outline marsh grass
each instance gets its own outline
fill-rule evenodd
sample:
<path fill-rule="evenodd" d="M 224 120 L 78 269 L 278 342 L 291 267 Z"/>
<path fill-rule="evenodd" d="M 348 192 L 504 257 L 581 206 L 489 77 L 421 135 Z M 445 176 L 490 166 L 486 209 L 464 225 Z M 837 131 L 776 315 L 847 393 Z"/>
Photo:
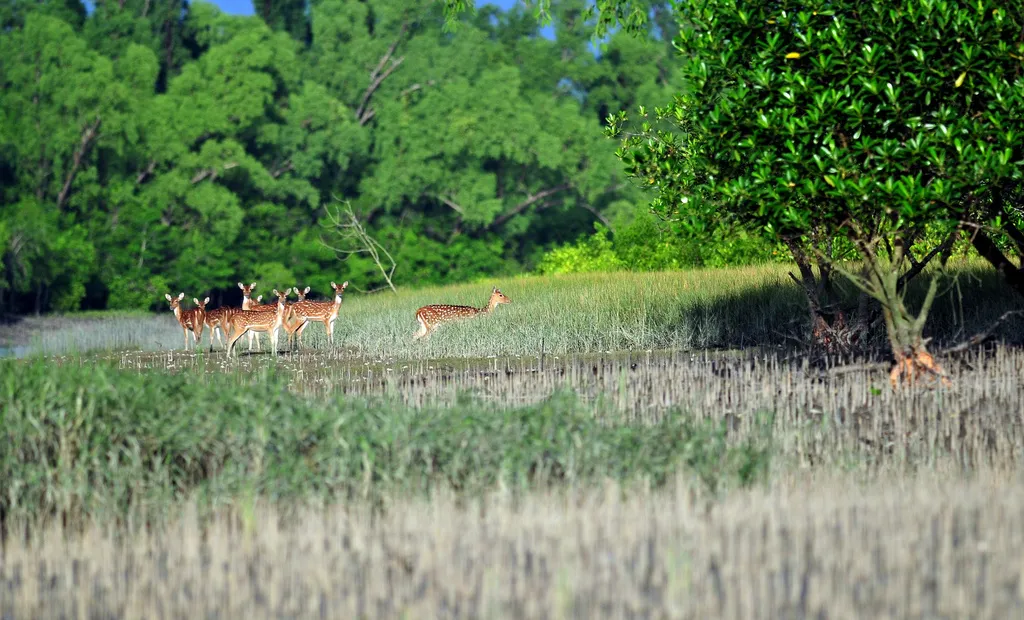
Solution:
<path fill-rule="evenodd" d="M 668 349 L 741 349 L 751 347 L 779 347 L 806 340 L 809 323 L 804 296 L 786 275 L 789 268 L 781 264 L 751 267 L 650 273 L 581 274 L 510 279 L 370 295 L 347 294 L 335 327 L 335 345 L 328 346 L 323 327 L 316 323 L 306 328 L 305 346 L 360 360 L 418 360 Z M 1006 289 L 995 272 L 975 263 L 966 263 L 950 270 L 956 278 L 947 280 L 930 318 L 928 334 L 941 345 L 984 329 L 1006 310 L 1021 308 L 1021 303 Z M 169 312 L 147 318 L 91 319 L 81 325 L 65 323 L 45 332 L 36 351 L 49 355 L 106 350 L 140 349 L 144 350 L 181 349 L 181 332 Z M 413 342 L 416 309 L 431 302 L 482 306 L 486 301 L 493 283 L 514 301 L 498 308 L 492 315 L 443 326 L 427 339 Z M 1009 321 L 996 336 L 1014 342 L 1024 341 L 1024 318 Z M 919 297 L 926 282 L 920 277 L 911 291 L 912 300 Z M 845 285 L 846 294 L 854 305 L 855 290 Z M 208 329 L 203 340 L 209 346 Z M 270 347 L 264 336 L 263 349 Z"/>
<path fill-rule="evenodd" d="M 335 377 L 336 389 L 316 395 L 297 394 L 286 387 L 303 373 L 288 374 L 278 365 L 222 372 L 206 361 L 170 372 L 114 369 L 95 362 L 7 362 L 1 385 L 7 441 L 0 453 L 0 501 L 9 514 L 121 514 L 139 501 L 162 509 L 175 505 L 183 494 L 201 490 L 216 504 L 246 492 L 277 499 L 382 497 L 391 493 L 420 493 L 437 485 L 473 494 L 500 485 L 526 489 L 539 485 L 586 484 L 604 478 L 658 481 L 685 470 L 710 494 L 761 478 L 768 458 L 778 470 L 811 468 L 903 473 L 941 468 L 965 472 L 983 468 L 1012 472 L 1024 454 L 1024 351 L 998 348 L 961 357 L 951 365 L 952 388 L 891 390 L 882 371 L 832 373 L 773 356 L 685 358 L 681 355 L 559 359 L 539 373 L 461 371 L 403 379 L 379 373 L 361 384 L 358 369 L 350 377 Z"/>
<path fill-rule="evenodd" d="M 67 532 L 57 524 L 8 541 L 0 571 L 0 617 L 297 618 L 1016 618 L 1024 601 L 1024 489 L 1019 480 L 984 470 L 968 478 L 928 475 L 865 482 L 854 475 L 798 475 L 769 487 L 740 491 L 711 504 L 693 498 L 686 479 L 655 492 L 609 484 L 601 488 L 539 491 L 520 497 L 499 490 L 469 502 L 441 491 L 429 499 L 404 498 L 381 511 L 358 505 L 298 508 L 284 512 L 261 502 L 238 508 L 224 508 L 207 521 L 193 510 L 161 527 L 125 530 L 102 522 L 90 523 L 82 534 Z"/>
<path fill-rule="evenodd" d="M 96 515 L 118 519 L 132 511 L 156 513 L 172 509 L 181 496 L 200 494 L 213 505 L 250 492 L 276 501 L 378 499 L 387 494 L 422 493 L 439 486 L 473 494 L 498 486 L 520 489 L 557 484 L 586 484 L 605 479 L 660 484 L 679 471 L 690 471 L 709 493 L 733 484 L 748 484 L 766 474 L 769 454 L 761 438 L 726 443 L 722 425 L 700 422 L 682 414 L 664 415 L 657 423 L 635 424 L 601 413 L 566 391 L 524 408 L 498 408 L 467 398 L 447 405 L 414 409 L 394 400 L 338 397 L 316 400 L 294 397 L 272 370 L 263 372 L 243 390 L 228 376 L 193 373 L 132 373 L 93 365 L 59 367 L 51 363 L 4 363 L 0 388 L 6 442 L 0 450 L 0 516 L 44 519 L 56 515 L 70 524 Z"/>

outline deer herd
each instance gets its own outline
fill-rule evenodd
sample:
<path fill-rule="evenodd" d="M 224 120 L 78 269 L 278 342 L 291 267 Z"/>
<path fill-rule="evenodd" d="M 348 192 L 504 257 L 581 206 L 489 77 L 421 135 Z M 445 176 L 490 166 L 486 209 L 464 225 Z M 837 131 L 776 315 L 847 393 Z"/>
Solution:
<path fill-rule="evenodd" d="M 194 308 L 181 308 L 184 292 L 175 297 L 164 294 L 174 315 L 184 332 L 185 348 L 189 347 L 189 333 L 194 344 L 201 343 L 204 328 L 210 328 L 210 348 L 218 340 L 223 347 L 226 339 L 227 354 L 231 355 L 236 342 L 243 336 L 248 335 L 248 345 L 251 352 L 254 342 L 259 349 L 258 333 L 269 333 L 273 354 L 277 354 L 278 330 L 283 328 L 287 334 L 289 349 L 293 339 L 300 345 L 302 334 L 310 322 L 322 323 L 332 345 L 334 327 L 348 282 L 339 285 L 331 282 L 334 295 L 332 301 L 306 301 L 310 288 L 293 288 L 298 301 L 289 302 L 288 297 L 293 289 L 272 290 L 277 300 L 275 304 L 262 304 L 262 295 L 252 299 L 252 292 L 257 284 L 251 283 L 247 286 L 239 282 L 243 297 L 241 308 L 225 307 L 205 310 L 210 299 L 193 298 Z M 511 303 L 510 299 L 495 287 L 487 304 L 481 308 L 466 306 L 438 304 L 420 307 L 414 315 L 420 327 L 412 337 L 417 340 L 432 333 L 440 324 L 490 313 L 500 304 Z"/>

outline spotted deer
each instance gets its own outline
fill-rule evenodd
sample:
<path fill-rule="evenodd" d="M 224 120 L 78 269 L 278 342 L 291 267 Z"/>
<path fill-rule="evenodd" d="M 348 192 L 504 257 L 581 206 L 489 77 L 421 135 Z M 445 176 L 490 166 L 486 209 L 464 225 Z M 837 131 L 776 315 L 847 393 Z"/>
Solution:
<path fill-rule="evenodd" d="M 432 333 L 440 324 L 456 320 L 472 318 L 484 314 L 490 314 L 498 305 L 510 303 L 512 301 L 494 286 L 492 293 L 486 306 L 479 308 L 468 306 L 439 304 L 425 306 L 418 309 L 415 316 L 420 327 L 412 338 L 416 340 Z"/>
<path fill-rule="evenodd" d="M 277 356 L 278 329 L 282 327 L 286 311 L 286 298 L 291 289 L 287 289 L 283 292 L 273 291 L 277 298 L 277 303 L 274 310 L 242 310 L 232 315 L 229 320 L 231 329 L 227 352 L 230 357 L 237 340 L 246 334 L 269 332 L 273 354 Z"/>
<path fill-rule="evenodd" d="M 227 307 L 221 307 L 206 311 L 205 324 L 210 330 L 210 347 L 212 352 L 215 341 L 220 341 L 221 346 L 225 345 L 225 337 L 229 325 L 227 321 L 228 317 L 234 313 L 241 310 L 237 308 Z"/>
<path fill-rule="evenodd" d="M 193 300 L 197 308 L 187 309 L 182 309 L 180 303 L 184 296 L 183 292 L 176 297 L 172 297 L 169 293 L 164 295 L 169 303 L 175 317 L 183 329 L 185 349 L 189 347 L 189 334 L 191 331 L 194 343 L 200 341 L 205 323 L 205 306 L 209 301 L 208 296 L 201 304 L 197 298 Z"/>
<path fill-rule="evenodd" d="M 291 324 L 289 336 L 289 341 L 292 334 L 298 334 L 299 338 L 309 322 L 319 322 L 324 324 L 328 336 L 329 342 L 333 344 L 333 326 L 337 319 L 340 306 L 343 301 L 343 294 L 348 285 L 348 280 L 339 286 L 332 281 L 331 286 L 335 293 L 333 301 L 329 302 L 305 301 L 305 300 L 291 304 L 289 316 Z"/>
<path fill-rule="evenodd" d="M 241 289 L 243 297 L 242 306 L 242 311 L 259 310 L 273 310 L 276 306 L 273 304 L 261 305 L 262 295 L 252 299 L 252 292 L 257 283 L 253 282 L 247 286 L 240 282 L 236 284 Z M 253 342 L 255 341 L 257 351 L 261 350 L 260 340 L 257 333 L 250 333 L 248 337 L 248 350 L 251 352 L 253 348 Z"/>

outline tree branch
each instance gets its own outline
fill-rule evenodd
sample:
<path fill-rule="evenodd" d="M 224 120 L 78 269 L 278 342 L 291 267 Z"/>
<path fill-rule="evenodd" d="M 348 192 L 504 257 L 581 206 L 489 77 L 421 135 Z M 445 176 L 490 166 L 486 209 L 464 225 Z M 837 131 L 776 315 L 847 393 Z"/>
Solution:
<path fill-rule="evenodd" d="M 374 93 L 388 76 L 404 61 L 404 56 L 393 61 L 392 56 L 403 38 L 408 26 L 407 22 L 402 24 L 399 33 L 370 75 L 370 83 L 365 91 L 355 112 L 355 116 L 361 125 L 365 125 L 373 116 L 372 112 L 368 115 L 368 106 L 371 98 Z M 391 64 L 384 70 L 390 60 Z"/>
<path fill-rule="evenodd" d="M 492 221 L 488 228 L 492 230 L 501 226 L 510 219 L 521 213 L 535 203 L 553 194 L 570 188 L 571 184 L 564 184 L 546 189 L 534 194 L 529 195 L 525 200 L 514 207 L 509 211 L 499 216 Z"/>
<path fill-rule="evenodd" d="M 980 344 L 989 339 L 994 331 L 1004 322 L 1011 317 L 1024 314 L 1024 311 L 1016 310 L 1012 310 L 1003 313 L 995 322 L 982 332 L 976 334 L 966 341 L 939 351 L 937 355 L 947 355 L 953 353 L 961 352 Z"/>
<path fill-rule="evenodd" d="M 71 186 L 85 156 L 96 137 L 101 123 L 101 119 L 99 115 L 91 125 L 86 126 L 83 130 L 79 147 L 74 151 L 72 166 L 66 178 L 62 189 L 57 198 L 57 205 L 58 209 L 62 209 L 70 193 Z"/>
<path fill-rule="evenodd" d="M 956 231 L 955 229 L 943 242 L 934 248 L 919 262 L 911 258 L 912 267 L 899 278 L 897 285 L 897 291 L 902 291 L 906 285 L 915 277 L 938 255 L 954 242 Z"/>
<path fill-rule="evenodd" d="M 578 205 L 591 213 L 607 228 L 614 234 L 614 229 L 610 221 L 602 214 L 598 211 L 592 206 L 585 202 L 578 203 Z"/>
<path fill-rule="evenodd" d="M 191 184 L 197 184 L 205 179 L 209 178 L 211 181 L 216 179 L 218 172 L 217 168 L 213 167 L 213 168 L 202 169 L 195 174 L 191 180 Z M 222 170 L 228 170 L 238 166 L 237 162 L 228 162 L 222 166 Z"/>
<path fill-rule="evenodd" d="M 290 171 L 294 169 L 294 165 L 292 161 L 291 157 L 288 157 L 283 163 L 278 166 L 271 172 L 271 176 L 276 179 L 286 172 Z"/>
<path fill-rule="evenodd" d="M 340 248 L 327 243 L 321 235 L 320 243 L 325 247 L 346 258 L 354 254 L 368 254 L 377 266 L 392 291 L 398 293 L 393 283 L 393 275 L 397 265 L 391 254 L 375 239 L 367 232 L 352 210 L 351 205 L 346 202 L 344 207 L 338 207 L 332 210 L 329 206 L 326 210 L 327 216 L 340 239 L 351 245 L 355 249 Z M 381 257 L 381 252 L 390 264 L 390 269 L 385 267 Z"/>
<path fill-rule="evenodd" d="M 403 98 L 411 94 L 412 93 L 422 89 L 424 85 L 420 83 L 415 83 L 407 88 L 401 91 L 399 96 Z M 436 82 L 433 80 L 429 80 L 426 82 L 426 86 L 433 86 Z"/>
<path fill-rule="evenodd" d="M 137 185 L 141 184 L 152 174 L 155 169 L 156 164 L 156 160 L 151 160 L 145 169 L 138 174 L 136 178 L 136 183 Z"/>
<path fill-rule="evenodd" d="M 448 206 L 461 215 L 465 215 L 464 208 L 459 205 L 450 199 L 444 196 L 438 195 L 437 198 L 443 203 Z"/>

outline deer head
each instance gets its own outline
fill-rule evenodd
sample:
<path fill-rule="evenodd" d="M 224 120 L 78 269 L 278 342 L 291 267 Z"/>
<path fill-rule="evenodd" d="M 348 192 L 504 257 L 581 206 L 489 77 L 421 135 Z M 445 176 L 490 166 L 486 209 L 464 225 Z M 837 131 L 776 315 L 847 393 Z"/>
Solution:
<path fill-rule="evenodd" d="M 341 304 L 344 291 L 350 283 L 346 280 L 340 287 L 332 281 L 331 286 L 335 293 L 335 300 L 334 300 L 336 304 Z"/>
<path fill-rule="evenodd" d="M 172 310 L 180 307 L 180 301 L 184 298 L 184 294 L 182 291 L 177 297 L 173 297 L 169 294 L 165 294 L 165 297 L 168 301 Z"/>
<path fill-rule="evenodd" d="M 488 305 L 492 308 L 500 304 L 507 304 L 511 303 L 511 299 L 502 293 L 497 287 L 492 287 L 492 294 Z"/>

